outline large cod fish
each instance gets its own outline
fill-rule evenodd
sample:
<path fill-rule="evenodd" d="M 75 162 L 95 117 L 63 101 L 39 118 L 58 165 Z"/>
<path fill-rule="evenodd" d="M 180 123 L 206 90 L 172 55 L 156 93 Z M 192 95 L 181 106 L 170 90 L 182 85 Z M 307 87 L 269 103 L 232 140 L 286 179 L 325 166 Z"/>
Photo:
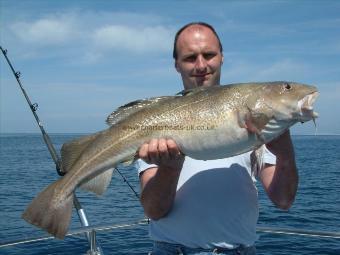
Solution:
<path fill-rule="evenodd" d="M 159 97 L 136 101 L 125 105 L 119 108 L 108 117 L 107 121 L 111 126 L 106 130 L 65 143 L 61 149 L 62 169 L 67 174 L 48 186 L 32 201 L 23 214 L 25 220 L 43 229 L 58 238 L 64 238 L 69 226 L 73 204 L 73 193 L 77 187 L 82 186 L 98 194 L 103 193 L 109 184 L 113 168 L 120 163 L 129 161 L 134 158 L 139 147 L 152 138 L 174 138 L 182 153 L 195 159 L 208 160 L 230 157 L 256 149 L 277 137 L 295 123 L 308 121 L 318 116 L 313 110 L 313 104 L 318 94 L 316 87 L 290 82 L 270 82 L 268 83 L 248 83 L 209 87 L 183 91 L 181 95 Z"/>

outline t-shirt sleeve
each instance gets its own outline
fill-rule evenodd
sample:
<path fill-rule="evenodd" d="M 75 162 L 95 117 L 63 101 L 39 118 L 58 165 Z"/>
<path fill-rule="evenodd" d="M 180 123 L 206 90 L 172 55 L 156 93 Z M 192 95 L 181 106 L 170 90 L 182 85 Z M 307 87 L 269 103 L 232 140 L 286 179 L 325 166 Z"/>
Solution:
<path fill-rule="evenodd" d="M 135 166 L 138 172 L 138 176 L 139 175 L 146 170 L 150 168 L 157 167 L 157 165 L 153 164 L 149 164 L 144 161 L 145 160 L 139 159 L 135 161 Z"/>
<path fill-rule="evenodd" d="M 267 164 L 276 165 L 276 156 L 272 153 L 270 152 L 266 146 L 264 146 L 263 161 L 263 162 Z"/>
<path fill-rule="evenodd" d="M 254 181 L 255 181 L 256 178 L 260 178 L 259 177 L 260 172 L 264 169 L 265 164 L 276 165 L 276 156 L 268 150 L 268 148 L 264 145 L 261 149 L 262 153 L 258 154 L 256 153 L 259 151 L 253 151 L 250 155 L 250 161 L 251 175 Z M 258 158 L 260 155 L 261 159 Z"/>

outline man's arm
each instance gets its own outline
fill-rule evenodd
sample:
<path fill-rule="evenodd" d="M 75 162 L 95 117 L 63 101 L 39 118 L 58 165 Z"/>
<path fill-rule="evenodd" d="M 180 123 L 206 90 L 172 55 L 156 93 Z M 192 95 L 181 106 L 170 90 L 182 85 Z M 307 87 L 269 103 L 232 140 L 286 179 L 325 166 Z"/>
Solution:
<path fill-rule="evenodd" d="M 149 142 L 142 145 L 139 151 L 139 157 L 149 164 L 156 164 L 158 167 L 151 168 L 144 171 L 140 176 L 141 188 L 141 203 L 147 216 L 154 220 L 157 220 L 165 216 L 170 210 L 173 204 L 176 192 L 177 184 L 184 160 L 184 155 L 181 154 L 176 144 L 173 140 L 159 139 L 153 139 Z"/>
<path fill-rule="evenodd" d="M 294 201 L 297 190 L 298 184 L 298 175 L 295 161 L 295 157 L 294 150 L 290 135 L 289 130 L 288 130 L 276 139 L 265 145 L 276 157 L 276 165 L 272 165 L 266 164 L 262 170 L 260 174 L 260 178 L 264 188 L 269 197 L 274 204 L 278 207 L 285 210 L 289 209 Z"/>

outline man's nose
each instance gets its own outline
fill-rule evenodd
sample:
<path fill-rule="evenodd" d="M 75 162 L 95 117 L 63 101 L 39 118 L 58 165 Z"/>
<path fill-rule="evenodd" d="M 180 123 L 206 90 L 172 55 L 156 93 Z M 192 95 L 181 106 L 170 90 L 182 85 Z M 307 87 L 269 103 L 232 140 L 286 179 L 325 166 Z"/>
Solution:
<path fill-rule="evenodd" d="M 196 67 L 197 71 L 201 71 L 201 72 L 206 70 L 207 66 L 207 63 L 205 58 L 201 55 L 199 55 L 196 60 Z"/>

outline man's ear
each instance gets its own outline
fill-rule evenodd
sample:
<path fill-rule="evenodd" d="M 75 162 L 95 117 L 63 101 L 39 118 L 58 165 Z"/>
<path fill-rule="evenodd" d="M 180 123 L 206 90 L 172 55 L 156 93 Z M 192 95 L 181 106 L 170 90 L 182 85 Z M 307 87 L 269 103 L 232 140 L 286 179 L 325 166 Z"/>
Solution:
<path fill-rule="evenodd" d="M 223 65 L 224 59 L 224 55 L 222 53 L 221 64 L 222 65 Z"/>
<path fill-rule="evenodd" d="M 175 69 L 178 70 L 176 71 L 180 73 L 177 61 L 176 59 L 174 63 Z"/>

